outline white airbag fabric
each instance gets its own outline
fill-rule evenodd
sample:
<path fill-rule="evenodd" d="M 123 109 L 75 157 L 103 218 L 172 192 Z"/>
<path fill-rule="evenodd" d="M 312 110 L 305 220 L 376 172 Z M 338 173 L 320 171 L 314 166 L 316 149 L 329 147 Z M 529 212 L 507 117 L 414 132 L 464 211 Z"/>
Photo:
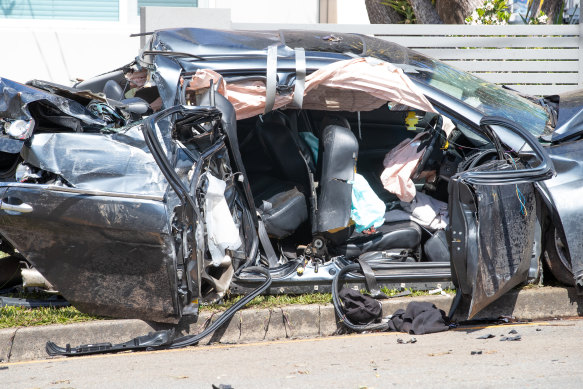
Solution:
<path fill-rule="evenodd" d="M 225 254 L 225 250 L 237 250 L 242 244 L 239 234 L 239 230 L 235 224 L 224 195 L 226 185 L 225 182 L 209 174 L 208 175 L 208 188 L 205 200 L 205 218 L 207 231 L 209 250 L 211 254 L 213 266 L 223 266 L 231 262 L 230 256 Z"/>

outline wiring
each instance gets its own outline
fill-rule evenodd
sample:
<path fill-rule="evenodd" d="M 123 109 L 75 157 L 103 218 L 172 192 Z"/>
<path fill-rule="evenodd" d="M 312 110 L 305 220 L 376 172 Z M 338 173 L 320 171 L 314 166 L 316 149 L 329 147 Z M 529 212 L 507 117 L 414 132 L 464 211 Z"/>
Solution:
<path fill-rule="evenodd" d="M 477 147 L 464 146 L 455 142 L 451 140 L 448 140 L 448 137 L 442 132 L 440 132 L 440 137 L 446 142 L 450 145 L 452 145 L 462 149 L 475 150 L 483 150 L 483 148 Z"/>
<path fill-rule="evenodd" d="M 517 183 L 516 185 L 515 183 L 516 193 L 516 194 L 521 206 L 520 205 L 521 214 L 526 217 L 528 214 L 525 203 L 526 203 L 526 200 L 524 196 L 520 190 Z M 519 170 L 518 169 L 515 159 L 508 153 L 504 153 L 505 156 L 510 159 L 515 170 Z"/>

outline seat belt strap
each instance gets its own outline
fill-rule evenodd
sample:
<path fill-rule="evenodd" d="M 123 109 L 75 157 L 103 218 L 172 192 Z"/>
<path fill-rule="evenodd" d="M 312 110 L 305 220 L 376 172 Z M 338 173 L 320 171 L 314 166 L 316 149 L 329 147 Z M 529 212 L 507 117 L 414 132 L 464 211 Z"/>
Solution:
<path fill-rule="evenodd" d="M 303 101 L 305 88 L 306 66 L 305 52 L 304 48 L 295 48 L 295 54 L 296 76 L 293 98 L 293 106 L 299 109 L 301 109 L 303 105 Z"/>
<path fill-rule="evenodd" d="M 268 236 L 263 220 L 259 216 L 258 221 L 258 232 L 259 238 L 268 260 L 269 268 L 274 268 L 278 266 L 278 259 L 274 249 Z"/>
<path fill-rule="evenodd" d="M 372 269 L 370 265 L 363 258 L 362 260 L 360 256 L 357 260 L 362 270 L 362 272 L 365 278 L 365 282 L 366 286 L 372 297 L 377 298 L 389 298 L 383 293 L 382 293 L 377 283 L 376 278 Z"/>
<path fill-rule="evenodd" d="M 272 110 L 274 106 L 276 94 L 277 80 L 277 45 L 270 45 L 267 50 L 266 78 L 266 98 L 264 114 L 266 114 Z"/>

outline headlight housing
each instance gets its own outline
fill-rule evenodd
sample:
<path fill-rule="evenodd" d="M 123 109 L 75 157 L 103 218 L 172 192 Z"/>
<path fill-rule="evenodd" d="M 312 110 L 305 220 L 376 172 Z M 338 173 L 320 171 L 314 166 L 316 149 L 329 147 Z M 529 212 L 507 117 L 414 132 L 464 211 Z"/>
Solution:
<path fill-rule="evenodd" d="M 13 138 L 23 140 L 28 139 L 32 134 L 35 124 L 34 119 L 26 120 L 17 119 L 13 121 L 4 123 L 4 129 L 6 134 Z"/>

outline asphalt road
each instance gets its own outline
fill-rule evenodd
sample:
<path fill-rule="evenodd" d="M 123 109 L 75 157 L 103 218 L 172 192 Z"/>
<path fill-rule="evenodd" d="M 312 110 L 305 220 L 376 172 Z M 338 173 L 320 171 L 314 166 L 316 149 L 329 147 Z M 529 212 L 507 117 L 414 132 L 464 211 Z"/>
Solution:
<path fill-rule="evenodd" d="M 580 388 L 583 377 L 583 320 L 562 320 L 516 325 L 460 328 L 443 333 L 415 336 L 416 343 L 408 343 L 414 336 L 400 333 L 382 333 L 277 341 L 250 344 L 195 347 L 179 350 L 133 353 L 0 364 L 0 386 L 7 388 L 151 388 L 210 388 L 214 385 L 230 385 L 234 388 L 374 388 L 401 387 L 440 388 L 449 387 L 494 388 L 533 387 Z M 521 341 L 500 341 L 503 336 L 514 337 L 521 336 Z M 476 339 L 487 334 L 495 335 L 489 339 Z"/>

